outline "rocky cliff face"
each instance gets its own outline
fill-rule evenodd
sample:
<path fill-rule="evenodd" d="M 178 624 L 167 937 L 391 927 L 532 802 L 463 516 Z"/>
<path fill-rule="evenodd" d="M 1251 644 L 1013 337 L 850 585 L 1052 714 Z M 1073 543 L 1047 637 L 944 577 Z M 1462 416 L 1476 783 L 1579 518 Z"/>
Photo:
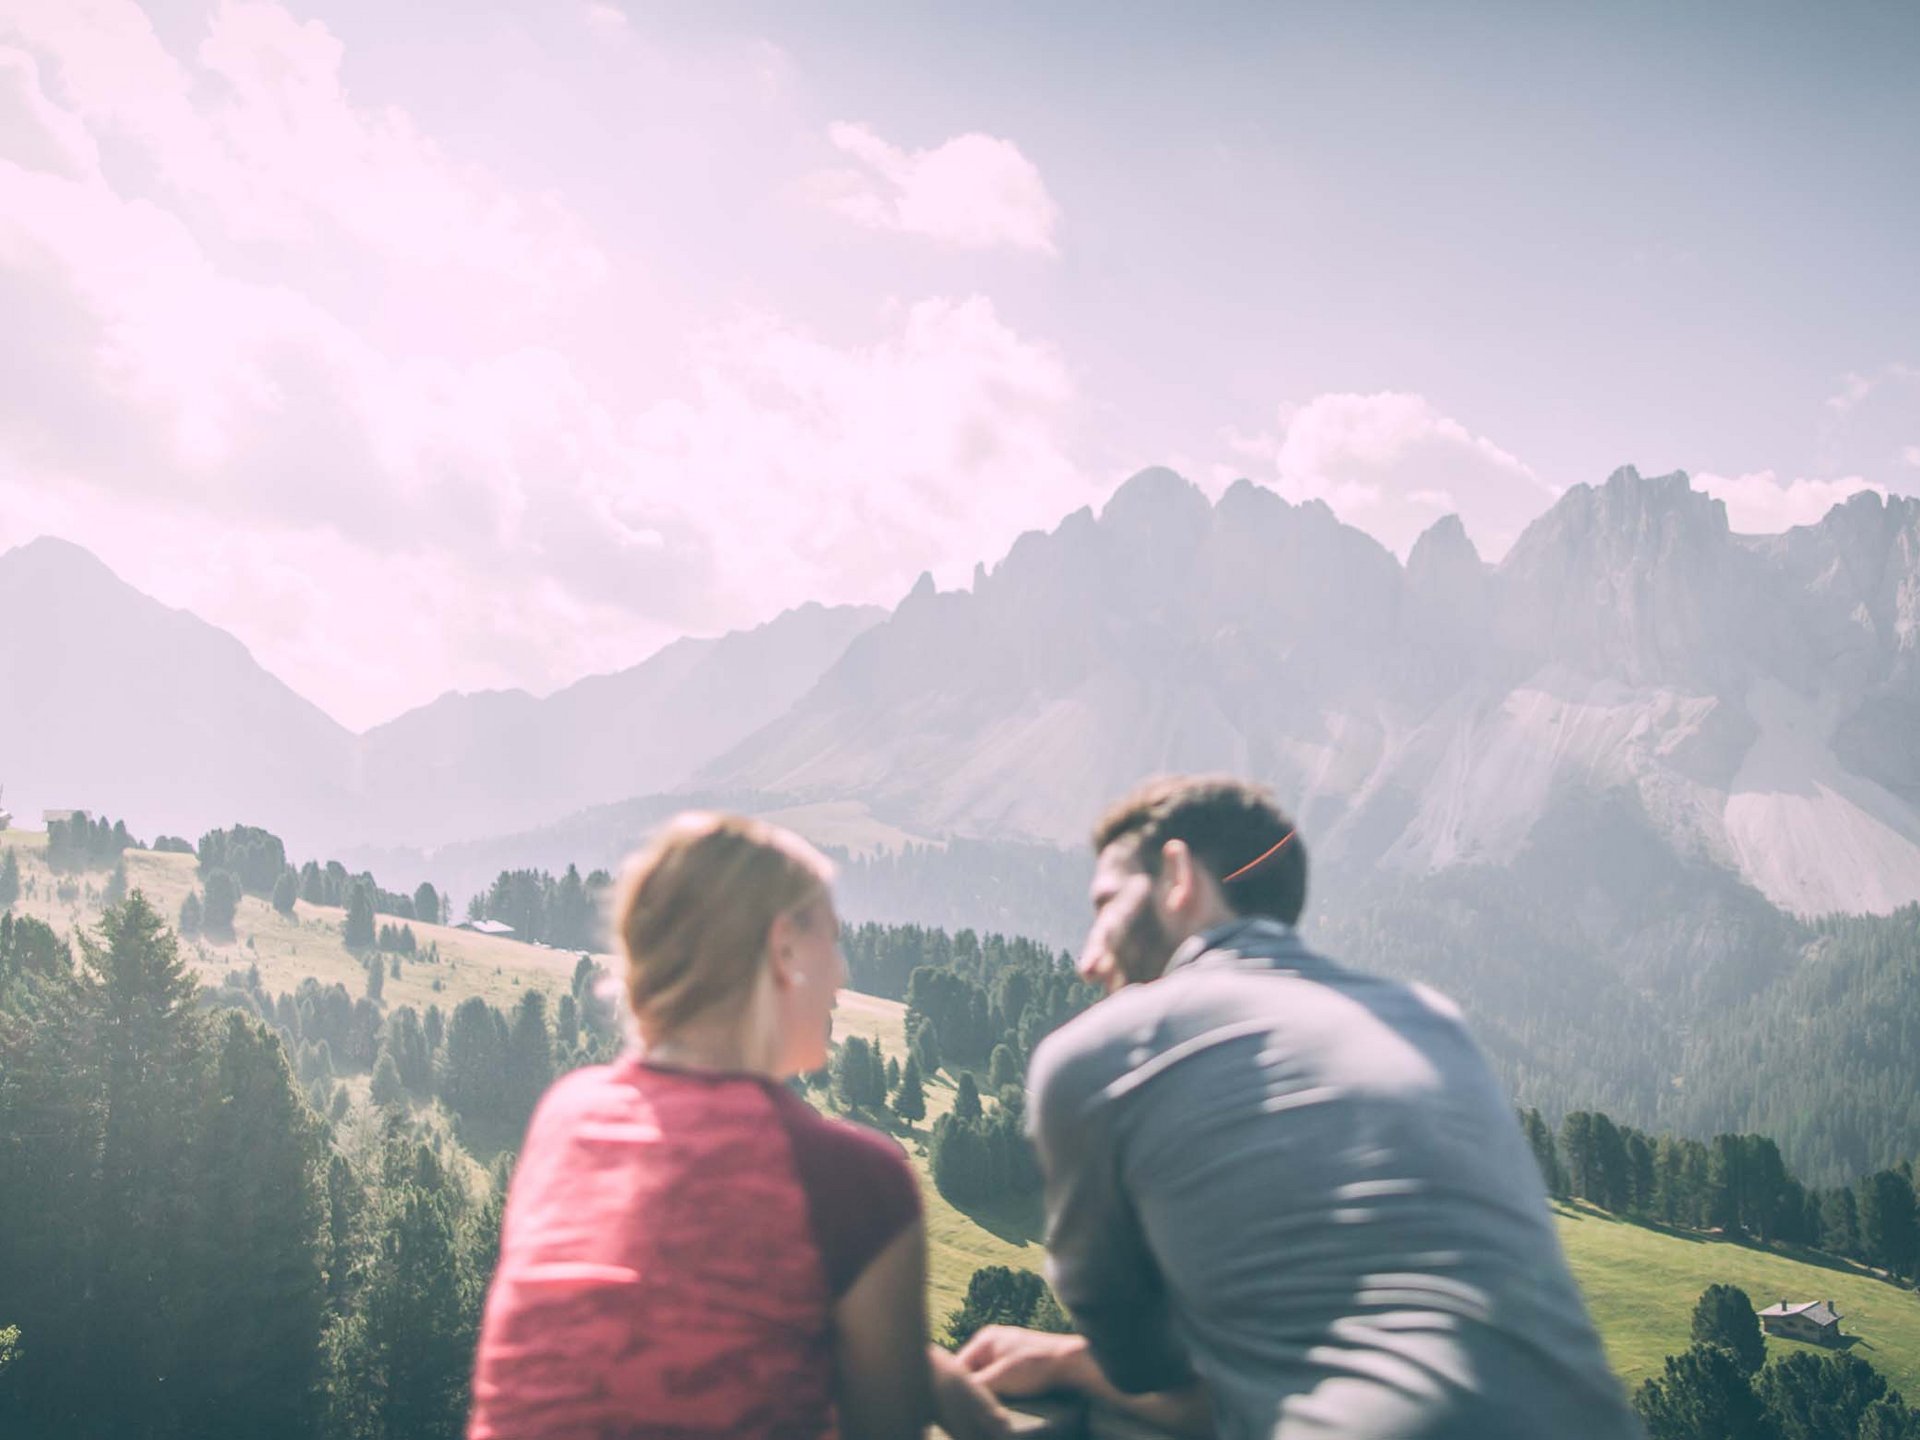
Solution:
<path fill-rule="evenodd" d="M 1105 799 L 1154 770 L 1227 769 L 1263 778 L 1296 810 L 1325 861 L 1426 873 L 1458 864 L 1510 862 L 1567 793 L 1627 796 L 1678 855 L 1731 869 L 1787 909 L 1884 909 L 1920 894 L 1920 690 L 1914 685 L 1920 502 L 1858 497 L 1815 526 L 1766 540 L 1732 535 L 1722 506 L 1677 475 L 1647 478 L 1626 467 L 1599 486 L 1575 486 L 1526 532 L 1498 568 L 1484 565 L 1456 520 L 1441 521 L 1417 543 L 1406 566 L 1316 503 L 1298 507 L 1244 481 L 1213 503 L 1168 470 L 1145 470 L 1119 489 L 1099 516 L 1082 510 L 1049 534 L 1028 534 L 967 592 L 939 593 L 926 581 L 780 721 L 704 770 L 705 784 L 861 800 L 928 830 L 1077 842 Z"/>

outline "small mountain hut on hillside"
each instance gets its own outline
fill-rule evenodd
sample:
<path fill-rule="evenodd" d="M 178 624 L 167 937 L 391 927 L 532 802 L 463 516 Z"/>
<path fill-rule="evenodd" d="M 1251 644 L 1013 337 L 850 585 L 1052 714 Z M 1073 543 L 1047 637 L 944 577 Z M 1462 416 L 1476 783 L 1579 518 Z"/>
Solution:
<path fill-rule="evenodd" d="M 1796 1340 L 1825 1345 L 1837 1344 L 1841 1339 L 1840 1324 L 1841 1316 L 1831 1300 L 1810 1301 L 1791 1303 L 1783 1299 L 1757 1313 L 1766 1333 Z"/>

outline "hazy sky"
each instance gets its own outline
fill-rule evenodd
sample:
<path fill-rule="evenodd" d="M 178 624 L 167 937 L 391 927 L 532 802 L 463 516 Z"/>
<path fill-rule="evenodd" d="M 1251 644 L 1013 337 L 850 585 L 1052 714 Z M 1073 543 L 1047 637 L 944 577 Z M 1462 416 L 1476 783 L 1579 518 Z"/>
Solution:
<path fill-rule="evenodd" d="M 49 532 L 86 544 L 137 586 L 236 632 L 271 670 L 356 728 L 455 688 L 554 685 L 633 662 L 673 635 L 750 625 L 802 600 L 895 602 L 926 568 L 947 586 L 1148 464 L 1169 463 L 1212 490 L 1239 474 L 1333 507 L 1401 553 L 1434 517 L 1456 509 L 1490 559 L 1561 489 L 1622 465 L 1692 471 L 1746 531 L 1809 521 L 1853 488 L 1920 491 L 1920 101 L 1920 6 L 615 4 L 611 2 L 258 4 L 0 0 L 0 549 Z"/>

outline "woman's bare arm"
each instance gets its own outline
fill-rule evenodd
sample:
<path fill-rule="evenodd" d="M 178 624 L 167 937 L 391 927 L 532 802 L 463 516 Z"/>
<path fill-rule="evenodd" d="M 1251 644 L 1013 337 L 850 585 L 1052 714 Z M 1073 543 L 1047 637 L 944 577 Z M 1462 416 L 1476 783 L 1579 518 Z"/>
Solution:
<path fill-rule="evenodd" d="M 834 1311 L 837 1402 L 842 1440 L 917 1440 L 935 1419 L 957 1440 L 992 1440 L 1007 1433 L 1005 1410 L 943 1351 L 930 1356 L 926 1310 L 926 1245 L 924 1223 L 916 1219 L 873 1259 L 837 1304 Z"/>

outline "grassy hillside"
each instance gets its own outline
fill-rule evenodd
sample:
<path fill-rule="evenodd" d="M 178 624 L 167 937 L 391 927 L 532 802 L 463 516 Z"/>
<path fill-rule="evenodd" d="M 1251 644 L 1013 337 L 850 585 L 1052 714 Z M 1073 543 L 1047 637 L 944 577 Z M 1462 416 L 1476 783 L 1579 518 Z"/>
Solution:
<path fill-rule="evenodd" d="M 1881 1371 L 1912 1402 L 1920 1399 L 1920 1295 L 1884 1281 L 1855 1266 L 1813 1254 L 1802 1258 L 1707 1237 L 1647 1228 L 1583 1207 L 1559 1207 L 1557 1218 L 1563 1245 L 1605 1341 L 1614 1369 L 1632 1384 L 1659 1372 L 1664 1355 L 1686 1348 L 1691 1310 L 1701 1291 L 1714 1282 L 1743 1288 L 1758 1309 L 1780 1300 L 1832 1299 L 1843 1316 L 1842 1331 L 1857 1338 L 1853 1351 Z M 1806 1345 L 1770 1336 L 1767 1343 L 1773 1357 Z"/>
<path fill-rule="evenodd" d="M 264 899 L 247 895 L 238 905 L 233 942 L 218 945 L 203 938 L 182 944 L 190 965 L 202 979 L 215 983 L 230 970 L 257 964 L 269 992 L 292 991 L 308 975 L 327 985 L 339 981 L 355 997 L 365 992 L 365 969 L 342 941 L 343 910 L 297 902 L 293 916 L 282 916 Z M 408 920 L 421 947 L 436 943 L 442 959 L 435 965 L 402 956 L 401 976 L 387 978 L 383 999 L 387 1006 L 440 1004 L 444 1010 L 475 993 L 508 1010 L 528 985 L 559 993 L 567 989 L 577 958 L 575 954 Z M 45 866 L 45 833 L 0 831 L 0 844 L 19 855 L 24 891 L 15 911 L 43 919 L 68 936 L 97 922 L 108 871 L 56 877 Z M 196 860 L 190 855 L 129 851 L 124 855 L 129 889 L 140 889 L 170 922 L 198 883 Z M 58 898 L 63 882 L 78 890 L 73 900 Z"/>
<path fill-rule="evenodd" d="M 1823 1256 L 1795 1257 L 1709 1237 L 1647 1228 L 1581 1205 L 1556 1207 L 1556 1220 L 1564 1249 L 1605 1341 L 1613 1367 L 1631 1387 L 1660 1371 L 1665 1355 L 1687 1348 L 1692 1308 L 1709 1284 L 1726 1283 L 1745 1289 L 1757 1309 L 1778 1300 L 1833 1299 L 1845 1318 L 1842 1329 L 1858 1339 L 1854 1352 L 1878 1368 L 1911 1400 L 1920 1400 L 1920 1294 L 1896 1287 L 1860 1269 Z M 973 1268 L 984 1263 L 1041 1268 L 1038 1216 L 1022 1216 L 1018 1227 L 988 1216 L 986 1225 L 960 1212 L 934 1189 L 923 1153 L 913 1157 L 927 1200 L 931 1242 L 932 1310 L 937 1324 L 958 1303 Z M 836 1024 L 837 1035 L 860 1034 L 879 1039 L 890 1055 L 904 1055 L 904 1007 L 897 1002 L 844 994 Z M 938 1087 L 928 1087 L 929 1121 L 952 1106 L 953 1086 L 944 1075 Z M 1773 1354 L 1801 1347 L 1798 1342 L 1769 1338 Z"/>
<path fill-rule="evenodd" d="M 1920 1296 L 1823 1257 L 1797 1258 L 1701 1236 L 1661 1232 L 1581 1207 L 1562 1207 L 1556 1215 L 1563 1243 L 1617 1369 L 1630 1385 L 1658 1372 L 1664 1355 L 1686 1347 L 1692 1305 L 1709 1283 L 1738 1284 L 1759 1307 L 1775 1300 L 1829 1298 L 1836 1302 L 1861 1354 L 1913 1400 L 1920 1400 Z M 927 1084 L 928 1118 L 919 1126 L 892 1129 L 919 1175 L 927 1205 L 930 1246 L 930 1308 L 937 1328 L 960 1302 L 974 1269 L 993 1264 L 1039 1269 L 1043 1258 L 1036 1206 L 967 1214 L 956 1209 L 933 1188 L 925 1147 L 932 1123 L 954 1102 L 954 1077 L 944 1072 Z M 415 923 L 419 943 L 438 942 L 442 963 L 403 962 L 401 976 L 386 981 L 386 1005 L 439 1003 L 447 1009 L 476 993 L 505 1009 L 530 985 L 558 994 L 570 981 L 575 956 L 566 952 Z M 270 991 L 292 990 L 307 975 L 363 993 L 365 972 L 340 941 L 342 911 L 300 903 L 292 918 L 251 896 L 241 904 L 233 944 L 186 946 L 195 971 L 214 982 L 231 969 L 257 964 Z M 44 834 L 0 832 L 0 846 L 15 849 L 32 890 L 16 907 L 67 932 L 96 921 L 105 872 L 79 877 L 76 898 L 62 901 L 44 862 Z M 841 998 L 835 1033 L 876 1039 L 889 1057 L 905 1058 L 904 1005 L 847 991 Z M 127 852 L 128 879 L 170 917 L 196 882 L 192 856 Z M 1769 1340 L 1777 1353 L 1795 1342 Z M 349 1086 L 363 1097 L 364 1076 Z"/>

